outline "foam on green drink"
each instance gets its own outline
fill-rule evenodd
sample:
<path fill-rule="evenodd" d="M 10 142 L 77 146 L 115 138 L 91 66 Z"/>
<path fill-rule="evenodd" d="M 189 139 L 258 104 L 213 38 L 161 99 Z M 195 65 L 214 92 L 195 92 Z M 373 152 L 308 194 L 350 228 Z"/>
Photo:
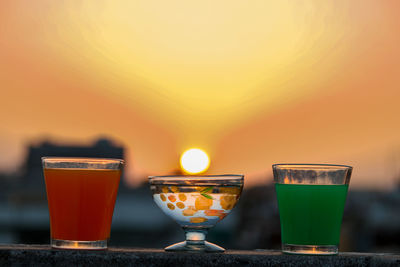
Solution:
<path fill-rule="evenodd" d="M 286 244 L 307 245 L 338 245 L 340 238 L 340 232 L 344 207 L 347 195 L 348 185 L 320 185 L 298 184 L 283 184 L 275 183 L 280 216 L 282 243 Z"/>

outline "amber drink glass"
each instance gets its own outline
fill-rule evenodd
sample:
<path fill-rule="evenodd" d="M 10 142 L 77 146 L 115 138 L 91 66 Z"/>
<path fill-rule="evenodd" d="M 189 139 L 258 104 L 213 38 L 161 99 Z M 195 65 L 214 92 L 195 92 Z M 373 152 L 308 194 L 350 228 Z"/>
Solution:
<path fill-rule="evenodd" d="M 51 246 L 54 248 L 67 249 L 106 249 L 110 233 L 113 212 L 117 194 L 122 168 L 124 161 L 120 159 L 80 158 L 67 158 L 43 157 L 42 161 L 46 186 L 47 195 L 50 218 L 51 240 Z"/>

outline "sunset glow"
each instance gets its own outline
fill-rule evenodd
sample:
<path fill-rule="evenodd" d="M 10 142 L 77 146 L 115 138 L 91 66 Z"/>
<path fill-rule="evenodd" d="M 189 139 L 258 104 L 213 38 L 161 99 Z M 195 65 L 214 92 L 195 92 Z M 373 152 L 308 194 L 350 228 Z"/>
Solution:
<path fill-rule="evenodd" d="M 89 1 L 0 1 L 0 88 L 1 92 L 0 119 L 0 169 L 8 172 L 20 170 L 25 161 L 28 145 L 44 141 L 66 144 L 89 144 L 101 136 L 111 138 L 126 148 L 126 176 L 139 185 L 147 175 L 172 173 L 179 168 L 177 159 L 184 150 L 196 144 L 213 156 L 209 173 L 242 173 L 246 175 L 246 186 L 272 180 L 271 164 L 280 162 L 345 164 L 355 166 L 351 185 L 387 188 L 393 187 L 395 177 L 400 171 L 400 156 L 399 91 L 400 77 L 400 21 L 398 17 L 399 1 L 356 0 L 352 1 L 271 1 L 255 0 L 250 2 L 237 0 L 205 1 L 156 0 L 138 1 L 115 0 Z"/>

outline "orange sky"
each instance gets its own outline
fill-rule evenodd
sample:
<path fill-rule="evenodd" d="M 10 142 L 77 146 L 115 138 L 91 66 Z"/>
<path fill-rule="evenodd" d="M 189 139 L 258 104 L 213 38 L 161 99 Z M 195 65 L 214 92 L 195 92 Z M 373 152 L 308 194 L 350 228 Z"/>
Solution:
<path fill-rule="evenodd" d="M 28 143 L 49 138 L 54 141 L 86 144 L 101 135 L 111 136 L 128 148 L 128 174 L 137 181 L 149 174 L 166 174 L 177 167 L 180 153 L 187 148 L 194 146 L 204 148 L 212 158 L 209 173 L 245 173 L 249 184 L 268 180 L 271 175 L 271 164 L 278 162 L 301 162 L 350 164 L 355 167 L 352 182 L 354 186 L 388 188 L 393 185 L 393 177 L 400 169 L 400 47 L 400 20 L 397 15 L 400 5 L 399 1 L 251 1 L 206 1 L 198 2 L 176 1 L 117 1 L 105 0 L 96 2 L 15 0 L 0 2 L 0 169 L 13 170 L 21 164 Z"/>

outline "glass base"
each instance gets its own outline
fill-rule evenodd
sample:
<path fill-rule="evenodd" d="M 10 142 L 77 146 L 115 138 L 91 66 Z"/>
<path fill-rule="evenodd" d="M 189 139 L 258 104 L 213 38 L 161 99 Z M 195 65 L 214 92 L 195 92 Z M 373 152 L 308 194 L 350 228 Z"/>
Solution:
<path fill-rule="evenodd" d="M 177 243 L 169 246 L 164 249 L 167 251 L 180 251 L 199 252 L 223 252 L 226 250 L 225 249 L 215 244 L 206 241 L 202 242 L 184 241 L 183 242 Z"/>
<path fill-rule="evenodd" d="M 287 244 L 283 244 L 282 247 L 282 252 L 288 254 L 298 254 L 319 255 L 334 255 L 338 254 L 338 246 L 334 245 L 301 245 Z"/>
<path fill-rule="evenodd" d="M 72 249 L 93 250 L 102 250 L 107 249 L 107 242 L 108 240 L 85 241 L 62 240 L 57 239 L 51 239 L 51 246 L 52 248 L 61 249 Z"/>

